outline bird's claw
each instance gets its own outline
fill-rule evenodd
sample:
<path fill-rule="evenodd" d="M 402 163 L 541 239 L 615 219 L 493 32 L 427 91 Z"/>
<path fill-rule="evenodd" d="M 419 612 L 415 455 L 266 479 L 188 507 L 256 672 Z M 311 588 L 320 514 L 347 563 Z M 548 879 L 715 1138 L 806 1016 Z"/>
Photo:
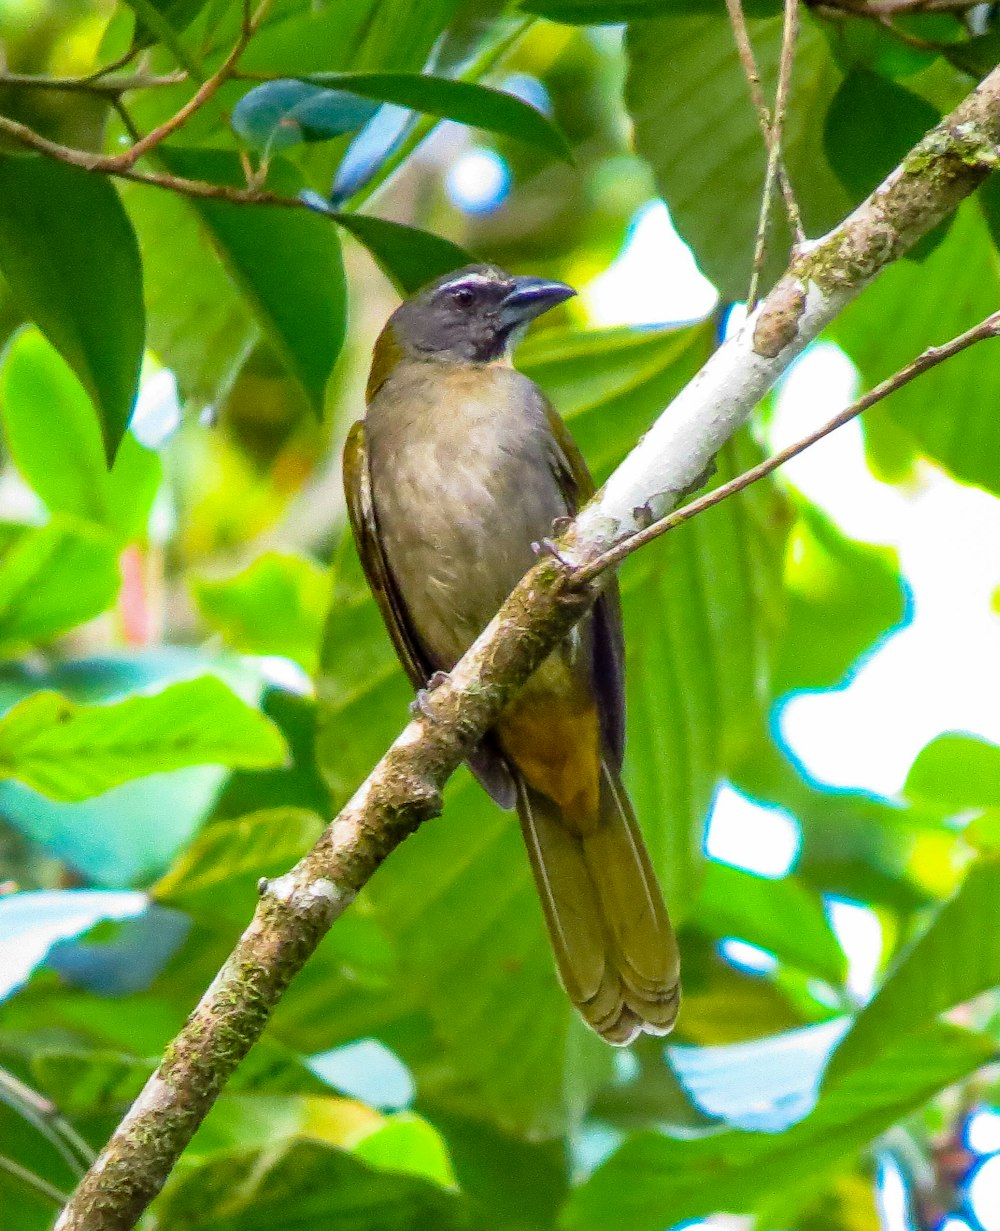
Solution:
<path fill-rule="evenodd" d="M 409 713 L 416 718 L 424 718 L 430 721 L 435 721 L 435 716 L 429 705 L 429 699 L 432 692 L 448 680 L 448 673 L 441 671 L 435 671 L 423 688 L 418 689 L 414 699 L 409 706 Z"/>
<path fill-rule="evenodd" d="M 537 557 L 550 556 L 554 558 L 561 564 L 566 567 L 571 567 L 571 563 L 560 551 L 558 547 L 552 538 L 546 537 L 538 541 L 532 543 L 531 548 L 533 552 Z"/>

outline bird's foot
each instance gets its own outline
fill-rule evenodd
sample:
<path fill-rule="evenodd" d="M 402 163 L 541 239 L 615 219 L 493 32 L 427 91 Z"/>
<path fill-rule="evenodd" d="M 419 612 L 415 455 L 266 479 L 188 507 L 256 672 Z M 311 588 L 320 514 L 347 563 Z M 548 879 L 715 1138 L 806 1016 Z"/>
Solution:
<path fill-rule="evenodd" d="M 429 679 L 425 687 L 418 689 L 415 697 L 409 706 L 409 713 L 416 718 L 422 717 L 430 721 L 435 721 L 435 716 L 429 705 L 430 694 L 450 678 L 445 671 L 436 671 Z"/>
<path fill-rule="evenodd" d="M 559 563 L 568 568 L 572 567 L 572 562 L 563 555 L 552 538 L 546 537 L 531 544 L 531 550 L 537 557 L 550 556 L 556 559 Z"/>

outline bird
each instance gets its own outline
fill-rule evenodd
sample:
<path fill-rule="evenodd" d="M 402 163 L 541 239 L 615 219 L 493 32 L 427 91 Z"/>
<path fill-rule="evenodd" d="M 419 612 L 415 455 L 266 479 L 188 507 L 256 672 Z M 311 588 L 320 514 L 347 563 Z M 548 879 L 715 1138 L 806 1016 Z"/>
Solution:
<path fill-rule="evenodd" d="M 595 492 L 592 477 L 566 426 L 539 388 L 513 366 L 511 352 L 532 321 L 577 293 L 564 283 L 534 276 L 514 276 L 491 264 L 474 264 L 437 278 L 402 302 L 389 318 L 374 346 L 364 416 L 350 430 L 344 450 L 344 482 L 349 518 L 363 569 L 401 663 L 419 695 L 455 665 L 534 562 L 533 548 Z M 665 1035 L 674 1025 L 680 1002 L 678 947 L 649 855 L 621 777 L 624 745 L 624 647 L 618 586 L 612 580 L 579 626 L 542 662 L 468 759 L 471 770 L 500 807 L 516 808 L 561 982 L 583 1020 L 610 1044 L 627 1045 L 641 1033 Z"/>

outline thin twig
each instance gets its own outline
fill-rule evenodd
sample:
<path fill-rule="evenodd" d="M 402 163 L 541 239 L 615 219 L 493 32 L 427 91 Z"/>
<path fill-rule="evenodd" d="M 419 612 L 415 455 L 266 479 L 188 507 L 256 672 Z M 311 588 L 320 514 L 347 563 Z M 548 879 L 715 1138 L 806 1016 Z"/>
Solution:
<path fill-rule="evenodd" d="M 986 318 L 979 324 L 943 345 L 929 348 L 903 368 L 882 382 L 810 434 L 779 451 L 756 466 L 619 542 L 613 547 L 574 571 L 574 578 L 582 584 L 589 582 L 607 569 L 615 567 L 634 551 L 771 474 L 778 468 L 920 375 L 982 340 L 1000 336 L 1000 310 Z"/>
<path fill-rule="evenodd" d="M 69 1199 L 69 1195 L 63 1192 L 27 1168 L 4 1155 L 0 1155 L 0 1170 L 6 1172 L 49 1200 L 58 1207 L 62 1208 Z"/>
<path fill-rule="evenodd" d="M 100 67 L 83 79 L 92 82 L 96 82 L 109 73 L 114 72 L 126 67 L 134 61 L 143 49 L 134 43 L 126 52 L 107 64 Z"/>
<path fill-rule="evenodd" d="M 173 73 L 160 75 L 138 74 L 110 79 L 87 77 L 49 77 L 31 74 L 0 72 L 0 88 L 6 87 L 30 90 L 50 90 L 60 92 L 80 92 L 104 96 L 116 97 L 129 91 L 153 89 L 182 83 L 189 77 L 185 71 L 179 70 Z"/>
<path fill-rule="evenodd" d="M 89 1145 L 62 1115 L 56 1105 L 49 1099 L 21 1081 L 5 1069 L 0 1068 L 0 1102 L 4 1102 L 35 1127 L 44 1138 L 54 1147 L 71 1169 L 80 1174 L 93 1162 L 95 1154 Z"/>
<path fill-rule="evenodd" d="M 230 77 L 245 49 L 264 16 L 270 4 L 270 0 L 262 0 L 255 15 L 244 20 L 239 37 L 230 52 L 212 75 L 202 84 L 189 101 L 172 116 L 123 153 L 114 157 L 105 169 L 113 173 L 117 169 L 131 169 L 140 158 L 161 143 L 176 131 L 217 92 Z"/>
<path fill-rule="evenodd" d="M 771 115 L 765 99 L 758 69 L 743 11 L 741 0 L 725 0 L 739 57 L 750 91 L 753 104 L 757 113 L 766 149 L 771 149 Z M 787 213 L 796 246 L 801 246 L 805 241 L 805 235 L 802 225 L 801 216 L 784 163 L 779 160 L 778 174 Z"/>
<path fill-rule="evenodd" d="M 748 312 L 752 312 L 756 305 L 766 252 L 768 231 L 775 187 L 782 162 L 781 154 L 784 123 L 798 28 L 798 0 L 785 0 L 782 44 L 773 118 L 769 127 L 768 156 L 757 231 L 747 305 Z"/>

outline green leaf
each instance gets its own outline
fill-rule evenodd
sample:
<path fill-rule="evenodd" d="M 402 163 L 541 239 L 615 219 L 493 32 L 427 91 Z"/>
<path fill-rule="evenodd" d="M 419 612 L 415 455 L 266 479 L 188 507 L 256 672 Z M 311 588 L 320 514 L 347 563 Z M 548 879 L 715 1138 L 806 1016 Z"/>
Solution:
<path fill-rule="evenodd" d="M 718 4 L 711 15 L 678 15 L 630 25 L 626 42 L 629 64 L 625 98 L 634 123 L 636 150 L 652 165 L 657 186 L 681 235 L 691 246 L 701 269 L 726 299 L 743 300 L 747 292 L 765 169 L 764 145 L 728 22 Z M 784 159 L 800 205 L 807 235 L 822 234 L 849 212 L 852 204 L 826 163 L 816 116 L 824 113 L 840 79 L 823 34 L 809 15 L 803 12 L 783 141 Z M 773 99 L 783 23 L 778 17 L 750 21 L 749 26 L 766 96 Z M 765 286 L 785 268 L 788 252 L 788 231 L 776 205 L 765 267 Z"/>
<path fill-rule="evenodd" d="M 9 655 L 46 642 L 105 611 L 114 601 L 120 585 L 115 544 L 105 531 L 57 515 L 46 526 L 32 529 L 0 524 L 0 654 Z"/>
<path fill-rule="evenodd" d="M 518 8 L 553 21 L 576 25 L 617 24 L 673 15 L 696 13 L 718 13 L 718 6 L 711 0 L 521 0 Z M 768 16 L 780 11 L 780 0 L 751 0 L 743 6 L 750 16 Z"/>
<path fill-rule="evenodd" d="M 895 262 L 866 290 L 863 300 L 847 307 L 830 331 L 861 371 L 865 386 L 870 387 L 913 359 L 925 347 L 941 343 L 976 324 L 1000 303 L 1000 270 L 981 214 L 974 203 L 964 204 L 945 238 L 919 266 L 911 262 Z M 886 415 L 915 441 L 925 455 L 945 466 L 957 477 L 1000 494 L 1000 419 L 995 412 L 1000 399 L 1000 363 L 996 362 L 996 343 L 988 341 L 959 355 L 891 395 L 883 405 Z"/>
<path fill-rule="evenodd" d="M 781 648 L 773 685 L 775 695 L 799 689 L 821 689 L 839 686 L 864 652 L 906 617 L 907 601 L 895 551 L 851 541 L 815 507 L 803 503 L 790 535 L 785 559 L 784 578 L 788 593 L 788 622 L 781 641 Z"/>
<path fill-rule="evenodd" d="M 970 869 L 958 892 L 940 908 L 927 930 L 899 957 L 877 994 L 859 1014 L 854 1025 L 834 1055 L 830 1070 L 831 1079 L 868 1064 L 942 1013 L 1000 984 L 1000 944 L 996 939 L 996 905 L 1000 891 L 1000 854 L 981 856 Z"/>
<path fill-rule="evenodd" d="M 634 556 L 621 571 L 626 635 L 629 726 L 625 776 L 673 916 L 682 921 L 692 910 L 704 864 L 701 836 L 717 784 L 758 742 L 766 726 L 770 666 L 783 624 L 784 602 L 780 573 L 787 517 L 782 500 L 771 484 L 756 484 L 744 494 L 724 502 Z M 743 432 L 719 452 L 717 481 L 722 482 L 759 461 L 760 451 Z"/>
<path fill-rule="evenodd" d="M 475 83 L 418 73 L 316 73 L 308 75 L 309 82 L 406 107 L 511 138 L 536 147 L 572 163 L 572 156 L 565 137 L 542 112 L 510 93 Z"/>
<path fill-rule="evenodd" d="M 916 801 L 945 807 L 951 812 L 1000 807 L 1000 747 L 976 737 L 960 733 L 946 733 L 939 736 L 921 750 L 909 771 L 904 789 L 907 797 Z"/>
<path fill-rule="evenodd" d="M 329 579 L 327 571 L 306 557 L 268 552 L 260 556 L 242 573 L 223 581 L 195 580 L 192 584 L 195 599 L 205 621 L 219 631 L 228 645 L 243 653 L 262 655 L 282 655 L 297 661 L 311 674 L 316 669 L 320 636 L 329 598 Z"/>
<path fill-rule="evenodd" d="M 940 112 L 928 101 L 895 82 L 868 69 L 854 69 L 842 81 L 828 108 L 824 124 L 824 146 L 831 166 L 848 191 L 858 199 L 868 195 L 940 118 Z"/>
<path fill-rule="evenodd" d="M 845 1166 L 856 1153 L 898 1120 L 916 1109 L 939 1091 L 991 1059 L 995 1045 L 988 1038 L 943 1026 L 930 1026 L 916 1036 L 899 1041 L 882 1058 L 827 1085 L 812 1113 L 783 1134 L 730 1132 L 689 1142 L 649 1132 L 634 1136 L 572 1194 L 561 1224 L 568 1231 L 601 1231 L 613 1225 L 618 1231 L 661 1231 L 665 1221 L 684 1222 L 719 1212 L 750 1213 L 778 1192 L 785 1198 L 806 1196 L 833 1169 Z"/>
<path fill-rule="evenodd" d="M 149 346 L 175 374 L 182 400 L 190 399 L 198 406 L 221 403 L 257 340 L 260 332 L 245 300 L 221 264 L 190 202 L 175 194 L 126 183 L 122 194 L 138 235 L 144 259 Z"/>
<path fill-rule="evenodd" d="M 434 278 L 471 263 L 474 257 L 451 241 L 420 229 L 363 214 L 324 210 L 366 247 L 378 265 L 404 296 L 415 292 Z"/>
<path fill-rule="evenodd" d="M 771 880 L 709 859 L 697 905 L 693 913 L 699 927 L 715 937 L 736 937 L 771 952 L 778 958 L 819 976 L 836 986 L 842 982 L 845 971 L 844 957 L 828 923 L 819 897 L 794 877 Z"/>
<path fill-rule="evenodd" d="M 214 822 L 186 849 L 167 873 L 150 890 L 152 896 L 167 905 L 175 906 L 195 916 L 246 920 L 251 913 L 259 878 L 281 875 L 311 847 L 323 829 L 323 821 L 313 813 L 297 808 L 277 808 L 253 813 L 235 820 Z"/>
<path fill-rule="evenodd" d="M 248 706 L 216 677 L 206 676 L 201 679 L 177 683 L 151 696 L 135 696 L 109 704 L 79 705 L 52 691 L 37 692 L 17 703 L 0 721 L 0 775 L 15 779 L 54 799 L 73 801 L 96 795 L 131 779 L 193 765 L 269 766 L 281 762 L 285 752 L 284 741 L 274 726 L 258 711 Z"/>
<path fill-rule="evenodd" d="M 224 263 L 240 287 L 266 335 L 292 375 L 298 380 L 314 411 L 321 415 L 326 384 L 344 340 L 346 316 L 346 292 L 339 242 L 332 228 L 305 212 L 268 206 L 247 207 L 210 199 L 197 199 L 193 205 Z M 161 147 L 157 155 L 173 173 L 220 184 L 240 184 L 244 181 L 237 156 L 221 151 Z M 282 164 L 272 169 L 277 189 L 294 195 L 300 185 L 294 170 Z"/>
<path fill-rule="evenodd" d="M 141 260 L 136 237 L 110 179 L 45 158 L 0 155 L 0 268 L 20 305 L 72 367 L 97 409 L 106 456 L 113 459 L 131 415 L 138 384 L 145 334 Z"/>
<path fill-rule="evenodd" d="M 216 1155 L 200 1167 L 177 1173 L 157 1202 L 155 1226 L 163 1231 L 263 1231 L 278 1224 L 287 1231 L 305 1231 L 317 1227 L 350 1227 L 352 1231 L 416 1231 L 427 1227 L 440 1231 L 474 1231 L 472 1209 L 463 1197 L 420 1178 L 378 1170 L 350 1155 L 316 1141 L 298 1141 L 278 1151 L 268 1149 L 259 1154 L 239 1153 Z"/>
<path fill-rule="evenodd" d="M 106 464 L 100 432 L 90 399 L 63 359 L 38 332 L 29 329 L 19 334 L 7 351 L 0 374 L 0 403 L 7 442 L 18 469 L 52 513 L 63 513 L 104 526 L 123 540 L 143 536 L 162 473 L 158 457 L 127 432 L 109 474 Z"/>
<path fill-rule="evenodd" d="M 367 122 L 378 108 L 378 104 L 341 90 L 328 89 L 295 79 L 269 81 L 253 89 L 242 97 L 232 111 L 231 122 L 234 130 L 250 148 L 269 154 L 304 142 L 324 141 L 359 128 Z"/>

